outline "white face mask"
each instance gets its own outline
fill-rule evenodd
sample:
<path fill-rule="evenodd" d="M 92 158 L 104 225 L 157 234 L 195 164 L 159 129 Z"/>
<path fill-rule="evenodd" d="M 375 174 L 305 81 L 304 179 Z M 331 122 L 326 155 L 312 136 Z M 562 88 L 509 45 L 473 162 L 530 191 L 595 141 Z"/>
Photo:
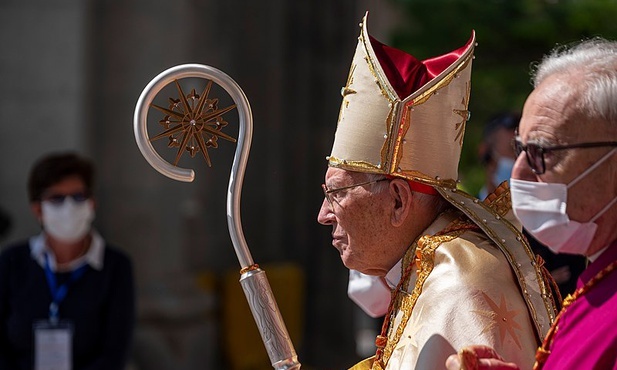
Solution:
<path fill-rule="evenodd" d="M 613 149 L 603 157 L 568 184 L 534 182 L 515 179 L 510 179 L 511 189 L 512 207 L 515 215 L 521 222 L 524 228 L 535 238 L 556 253 L 585 254 L 591 244 L 597 228 L 595 221 L 617 202 L 617 197 L 610 202 L 591 219 L 587 222 L 582 223 L 570 220 L 566 212 L 567 204 L 567 190 L 612 156 L 617 149 Z"/>
<path fill-rule="evenodd" d="M 391 290 L 382 282 L 381 278 L 364 274 L 354 270 L 350 270 L 348 289 L 348 295 L 365 313 L 374 318 L 386 315 L 391 297 Z"/>
<path fill-rule="evenodd" d="M 45 232 L 60 241 L 69 243 L 76 242 L 87 235 L 90 230 L 92 221 L 94 220 L 94 210 L 92 201 L 88 200 L 79 202 L 75 201 L 68 195 L 61 204 L 44 201 L 41 202 L 42 210 L 42 222 Z"/>

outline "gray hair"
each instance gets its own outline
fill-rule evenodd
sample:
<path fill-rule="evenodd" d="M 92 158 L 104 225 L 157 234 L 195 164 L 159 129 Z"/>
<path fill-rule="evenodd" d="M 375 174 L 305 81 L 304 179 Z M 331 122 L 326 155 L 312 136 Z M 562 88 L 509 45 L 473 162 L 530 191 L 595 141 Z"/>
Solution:
<path fill-rule="evenodd" d="M 563 46 L 556 48 L 539 63 L 532 72 L 532 82 L 535 88 L 549 76 L 556 74 L 570 74 L 582 77 L 582 84 L 577 84 L 575 88 L 580 89 L 580 102 L 577 108 L 592 119 L 601 119 L 608 123 L 617 124 L 617 42 L 597 37 L 583 41 L 571 47 Z"/>

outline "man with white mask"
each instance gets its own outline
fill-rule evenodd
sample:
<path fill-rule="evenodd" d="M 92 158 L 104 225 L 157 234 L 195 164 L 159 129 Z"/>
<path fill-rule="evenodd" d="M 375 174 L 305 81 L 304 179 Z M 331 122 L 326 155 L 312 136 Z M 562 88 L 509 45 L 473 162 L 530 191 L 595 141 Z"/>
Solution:
<path fill-rule="evenodd" d="M 519 112 L 501 112 L 492 116 L 485 125 L 482 135 L 482 140 L 478 148 L 478 156 L 485 170 L 485 184 L 479 192 L 478 198 L 483 199 L 497 188 L 501 183 L 510 179 L 516 156 L 512 143 L 515 138 L 521 116 Z M 540 255 L 545 262 L 545 266 L 557 284 L 562 297 L 575 291 L 577 278 L 586 266 L 586 258 L 580 255 L 560 254 L 555 254 L 543 244 L 534 239 L 525 230 L 525 234 L 534 253 Z"/>
<path fill-rule="evenodd" d="M 617 369 L 617 254 L 617 113 L 617 42 L 594 38 L 567 49 L 557 49 L 540 63 L 534 75 L 534 90 L 527 99 L 515 145 L 518 155 L 511 178 L 513 208 L 516 215 L 532 235 L 558 253 L 580 254 L 588 257 L 591 263 L 578 279 L 576 291 L 564 300 L 562 309 L 537 352 L 535 369 Z M 450 356 L 447 362 L 448 369 L 517 369 L 516 365 L 504 361 L 492 349 L 481 346 L 470 346 L 458 355 Z"/>
<path fill-rule="evenodd" d="M 135 319 L 134 286 L 131 260 L 125 253 L 107 243 L 91 226 L 95 215 L 95 203 L 93 195 L 94 167 L 89 161 L 73 153 L 54 153 L 40 159 L 31 170 L 28 182 L 28 193 L 32 211 L 43 228 L 40 234 L 6 248 L 0 256 L 0 369 L 125 369 Z"/>

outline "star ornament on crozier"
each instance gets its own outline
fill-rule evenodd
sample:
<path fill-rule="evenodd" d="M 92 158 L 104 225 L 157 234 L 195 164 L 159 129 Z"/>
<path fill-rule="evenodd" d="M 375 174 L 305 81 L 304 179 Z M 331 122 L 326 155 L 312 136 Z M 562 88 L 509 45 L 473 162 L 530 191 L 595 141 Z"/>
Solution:
<path fill-rule="evenodd" d="M 177 166 L 182 155 L 186 152 L 193 158 L 200 151 L 210 168 L 211 162 L 207 148 L 218 148 L 218 137 L 235 143 L 236 139 L 221 131 L 229 124 L 222 116 L 236 108 L 235 104 L 222 108 L 218 108 L 219 98 L 208 98 L 213 82 L 209 79 L 201 95 L 197 94 L 194 88 L 190 93 L 185 95 L 178 81 L 174 80 L 178 93 L 178 99 L 169 98 L 169 107 L 165 108 L 151 103 L 151 107 L 163 112 L 166 116 L 158 122 L 165 130 L 149 139 L 151 142 L 167 137 L 169 148 L 178 148 L 173 165 Z"/>
<path fill-rule="evenodd" d="M 508 310 L 507 304 L 503 292 L 500 297 L 500 301 L 499 305 L 489 296 L 485 292 L 480 292 L 483 298 L 490 308 L 490 310 L 477 310 L 471 311 L 488 319 L 489 321 L 482 331 L 484 333 L 492 331 L 496 326 L 499 328 L 501 345 L 503 345 L 508 333 L 520 350 L 521 346 L 518 333 L 514 330 L 522 330 L 521 325 L 516 321 L 515 317 L 521 313 L 520 310 Z"/>

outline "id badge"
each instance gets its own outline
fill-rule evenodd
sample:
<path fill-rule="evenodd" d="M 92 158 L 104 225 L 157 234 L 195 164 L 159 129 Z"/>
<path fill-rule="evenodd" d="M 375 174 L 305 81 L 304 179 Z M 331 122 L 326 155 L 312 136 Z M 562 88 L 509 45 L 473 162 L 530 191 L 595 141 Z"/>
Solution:
<path fill-rule="evenodd" d="M 61 320 L 56 323 L 52 323 L 47 320 L 35 321 L 33 325 L 34 335 L 34 370 L 72 370 L 72 347 L 73 325 L 71 321 L 67 320 Z"/>

